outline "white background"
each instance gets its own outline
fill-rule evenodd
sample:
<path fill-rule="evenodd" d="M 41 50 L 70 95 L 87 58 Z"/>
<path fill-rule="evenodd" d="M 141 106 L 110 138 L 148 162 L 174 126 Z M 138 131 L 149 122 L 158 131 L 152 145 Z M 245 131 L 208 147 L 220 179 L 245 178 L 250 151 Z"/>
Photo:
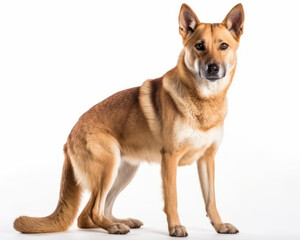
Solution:
<path fill-rule="evenodd" d="M 133 181 L 117 200 L 114 210 L 117 217 L 133 217 L 141 219 L 145 226 L 139 230 L 133 230 L 126 237 L 108 235 L 102 230 L 78 230 L 75 223 L 67 233 L 37 235 L 22 235 L 12 229 L 13 220 L 20 215 L 43 216 L 51 213 L 56 208 L 63 157 L 62 148 L 72 127 L 81 114 L 100 101 L 117 91 L 142 84 L 144 80 L 161 76 L 175 65 L 182 47 L 177 20 L 182 1 L 53 1 L 0 1 L 0 162 L 0 239 L 148 239 L 169 239 L 163 207 L 161 190 L 160 169 L 158 165 L 143 164 Z M 290 239 L 300 237 L 300 160 L 299 145 L 300 128 L 299 25 L 300 17 L 298 1 L 243 1 L 246 17 L 244 31 L 238 53 L 238 65 L 235 77 L 229 92 L 229 113 L 225 122 L 225 137 L 216 158 L 216 189 L 218 209 L 224 221 L 232 222 L 241 232 L 234 236 L 220 236 L 215 233 L 206 217 L 195 164 L 180 169 L 178 175 L 179 214 L 189 233 L 189 239 Z M 203 22 L 221 22 L 231 8 L 239 2 L 233 0 L 188 0 L 187 2 Z M 86 203 L 86 193 L 82 202 Z"/>

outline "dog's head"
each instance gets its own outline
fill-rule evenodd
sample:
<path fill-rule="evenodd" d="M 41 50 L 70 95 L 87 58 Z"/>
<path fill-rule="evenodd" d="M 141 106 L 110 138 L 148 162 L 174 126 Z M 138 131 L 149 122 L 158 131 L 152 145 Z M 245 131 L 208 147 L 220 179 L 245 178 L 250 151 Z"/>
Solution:
<path fill-rule="evenodd" d="M 191 8 L 187 5 L 183 4 L 180 11 L 179 18 L 179 31 L 183 39 L 184 49 L 184 61 L 186 66 L 194 75 L 197 80 L 205 91 L 201 93 L 205 95 L 210 95 L 219 91 L 225 88 L 230 84 L 236 64 L 236 51 L 238 47 L 239 40 L 243 32 L 244 14 L 243 8 L 241 4 L 236 5 L 226 16 L 222 23 L 218 24 L 213 24 L 201 23 Z"/>

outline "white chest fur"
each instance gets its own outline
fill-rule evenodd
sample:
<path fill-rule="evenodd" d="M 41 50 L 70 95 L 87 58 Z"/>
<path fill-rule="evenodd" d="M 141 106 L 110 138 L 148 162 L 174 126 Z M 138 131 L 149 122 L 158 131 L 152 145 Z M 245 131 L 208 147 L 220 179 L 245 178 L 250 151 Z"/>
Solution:
<path fill-rule="evenodd" d="M 179 146 L 187 147 L 187 151 L 183 157 L 179 161 L 179 165 L 185 165 L 190 164 L 199 159 L 212 144 L 215 144 L 217 148 L 221 142 L 223 134 L 223 127 L 221 126 L 210 129 L 206 131 L 202 131 L 198 129 L 193 128 L 187 125 L 178 125 L 175 134 L 176 143 Z"/>

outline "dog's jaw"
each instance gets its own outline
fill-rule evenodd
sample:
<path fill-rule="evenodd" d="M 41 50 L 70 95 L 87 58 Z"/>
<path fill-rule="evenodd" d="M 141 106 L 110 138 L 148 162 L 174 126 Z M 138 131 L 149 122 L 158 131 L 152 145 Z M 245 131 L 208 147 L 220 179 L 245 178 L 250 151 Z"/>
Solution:
<path fill-rule="evenodd" d="M 222 92 L 226 89 L 227 89 L 230 83 L 230 78 L 228 74 L 226 74 L 225 77 L 213 82 L 209 80 L 202 78 L 198 77 L 197 80 L 199 86 L 197 89 L 198 92 L 200 96 L 208 98 L 211 97 L 219 95 Z"/>

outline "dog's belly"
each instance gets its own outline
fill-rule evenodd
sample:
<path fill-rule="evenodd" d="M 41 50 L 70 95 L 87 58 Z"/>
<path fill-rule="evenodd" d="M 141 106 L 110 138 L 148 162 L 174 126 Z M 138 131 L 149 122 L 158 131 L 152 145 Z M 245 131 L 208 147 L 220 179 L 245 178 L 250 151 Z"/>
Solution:
<path fill-rule="evenodd" d="M 156 163 L 160 163 L 162 158 L 161 154 L 160 150 L 161 152 L 162 147 L 160 146 L 154 146 L 148 147 L 150 146 L 144 146 L 144 148 L 141 148 L 137 150 L 132 150 L 128 149 L 128 150 L 122 152 L 121 159 L 128 162 L 132 164 L 138 164 L 143 161 L 144 162 L 145 161 L 150 163 L 152 162 Z"/>
<path fill-rule="evenodd" d="M 145 154 L 145 152 L 141 152 L 140 154 L 130 154 L 122 155 L 121 159 L 124 161 L 128 162 L 132 164 L 138 164 L 145 161 L 150 163 L 152 162 L 156 163 L 160 163 L 162 158 L 160 153 L 158 152 L 150 152 Z"/>

